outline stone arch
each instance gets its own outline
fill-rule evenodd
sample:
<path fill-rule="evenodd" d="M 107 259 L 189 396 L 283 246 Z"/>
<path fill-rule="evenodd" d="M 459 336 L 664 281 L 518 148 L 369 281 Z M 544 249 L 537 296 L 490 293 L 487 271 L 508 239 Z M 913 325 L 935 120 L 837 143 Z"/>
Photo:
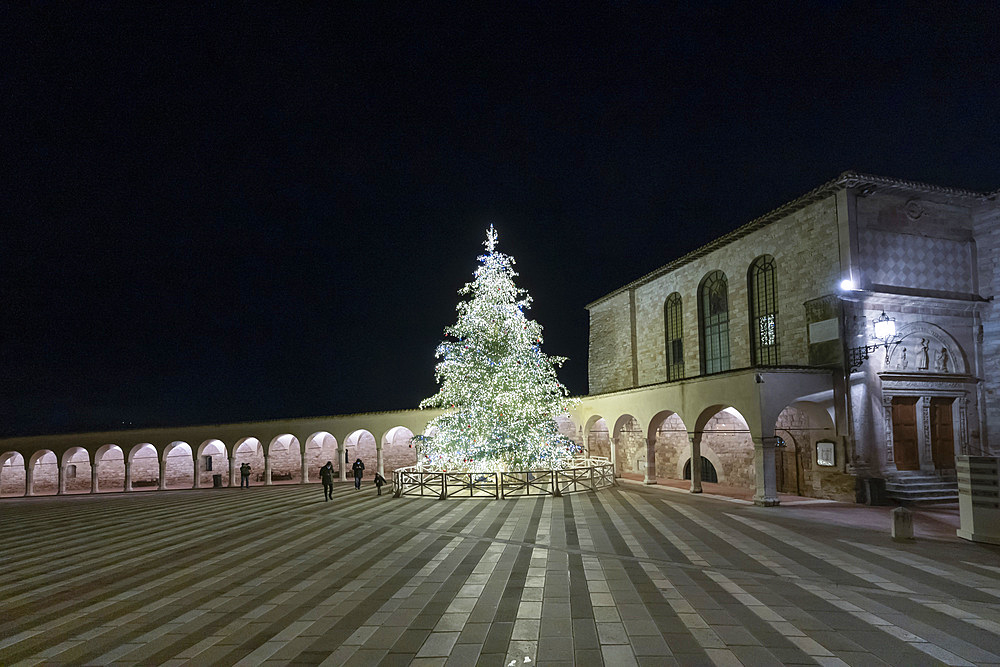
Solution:
<path fill-rule="evenodd" d="M 203 487 L 214 486 L 214 475 L 221 475 L 224 486 L 229 484 L 228 465 L 228 451 L 224 442 L 216 438 L 209 438 L 201 443 L 197 449 L 199 480 L 199 486 Z"/>
<path fill-rule="evenodd" d="M 63 493 L 87 493 L 91 492 L 92 474 L 91 453 L 81 446 L 73 446 L 63 452 L 61 464 L 63 471 Z"/>
<path fill-rule="evenodd" d="M 365 429 L 357 429 L 344 439 L 345 459 L 346 469 L 350 470 L 355 461 L 360 458 L 365 465 L 366 476 L 373 475 L 377 465 L 377 440 L 371 432 Z"/>
<path fill-rule="evenodd" d="M 587 456 L 605 458 L 611 461 L 612 457 L 612 450 L 610 438 L 610 431 L 605 419 L 599 415 L 593 415 L 587 420 L 584 430 L 584 435 L 585 451 Z"/>
<path fill-rule="evenodd" d="M 119 445 L 112 443 L 108 443 L 98 448 L 94 453 L 94 465 L 97 470 L 97 485 L 93 492 L 97 493 L 106 490 L 115 490 L 120 491 L 125 488 L 125 453 Z"/>
<path fill-rule="evenodd" d="M 299 483 L 301 479 L 301 447 L 298 438 L 288 432 L 277 436 L 270 442 L 267 449 L 268 455 L 268 463 L 271 473 L 271 481 L 283 483 Z"/>
<path fill-rule="evenodd" d="M 397 468 L 415 465 L 417 461 L 416 452 L 412 441 L 414 434 L 410 429 L 404 426 L 395 426 L 387 431 L 380 439 L 381 447 L 381 463 L 380 472 L 385 476 L 390 474 Z"/>
<path fill-rule="evenodd" d="M 629 474 L 634 475 L 644 474 L 644 467 L 640 468 L 640 462 L 644 463 L 646 459 L 646 452 L 645 431 L 640 421 L 633 415 L 627 413 L 622 415 L 616 420 L 611 440 L 615 454 L 615 475 Z"/>
<path fill-rule="evenodd" d="M 855 478 L 841 474 L 838 470 L 821 470 L 816 464 L 816 443 L 821 440 L 834 442 L 837 461 L 844 461 L 843 443 L 837 438 L 833 419 L 825 405 L 809 401 L 795 401 L 787 405 L 779 414 L 773 427 L 776 438 L 775 457 L 776 492 L 815 497 L 850 499 L 854 494 Z"/>
<path fill-rule="evenodd" d="M 234 476 L 238 477 L 240 468 L 243 463 L 249 464 L 251 468 L 249 483 L 252 485 L 264 483 L 265 468 L 264 449 L 260 440 L 252 436 L 248 436 L 239 440 L 234 444 L 232 454 L 232 467 L 234 471 Z"/>
<path fill-rule="evenodd" d="M 127 490 L 153 490 L 161 487 L 161 472 L 159 455 L 155 446 L 150 443 L 139 443 L 132 447 L 128 455 L 128 481 Z"/>
<path fill-rule="evenodd" d="M 734 407 L 722 404 L 708 407 L 700 413 L 696 421 L 696 437 L 700 436 L 700 454 L 712 462 L 716 469 L 720 483 L 746 488 L 755 488 L 754 445 L 747 419 Z"/>
<path fill-rule="evenodd" d="M 328 461 L 334 463 L 335 470 L 339 470 L 343 463 L 339 459 L 339 450 L 337 438 L 325 430 L 311 434 L 305 441 L 306 461 L 306 478 L 303 482 L 311 480 L 310 471 L 314 472 L 317 482 L 320 468 Z"/>
<path fill-rule="evenodd" d="M 27 495 L 52 495 L 58 493 L 58 473 L 59 465 L 57 456 L 52 450 L 42 449 L 33 453 L 28 460 L 28 472 Z"/>
<path fill-rule="evenodd" d="M 0 454 L 0 496 L 25 496 L 27 476 L 24 457 L 20 452 L 9 451 Z"/>
<path fill-rule="evenodd" d="M 969 362 L 964 350 L 954 337 L 941 327 L 932 323 L 919 321 L 904 324 L 897 330 L 894 343 L 889 346 L 889 362 L 886 369 L 913 371 L 920 372 L 918 359 L 920 338 L 930 339 L 937 342 L 937 346 L 930 349 L 927 372 L 945 372 L 950 374 L 969 375 Z M 936 356 L 942 347 L 948 350 L 948 367 L 946 371 L 938 371 L 935 366 Z M 903 353 L 904 347 L 907 351 L 907 356 L 904 362 Z"/>
<path fill-rule="evenodd" d="M 173 488 L 194 488 L 198 465 L 194 457 L 192 447 L 185 441 L 173 441 L 166 446 L 163 451 L 161 463 L 162 478 L 160 482 L 160 489 Z"/>
<path fill-rule="evenodd" d="M 683 479 L 676 472 L 678 462 L 688 458 L 690 445 L 687 428 L 679 414 L 671 410 L 663 410 L 651 418 L 647 432 L 647 438 L 654 443 L 655 463 L 655 474 L 659 477 L 670 477 L 676 479 Z"/>

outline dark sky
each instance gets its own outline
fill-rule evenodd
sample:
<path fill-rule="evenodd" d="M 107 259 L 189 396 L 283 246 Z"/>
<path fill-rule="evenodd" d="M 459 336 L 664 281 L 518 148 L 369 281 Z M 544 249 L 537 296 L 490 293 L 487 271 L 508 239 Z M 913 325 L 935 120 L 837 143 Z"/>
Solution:
<path fill-rule="evenodd" d="M 1000 17 L 995 4 L 793 3 L 762 10 L 709 1 L 681 10 L 628 2 L 506 5 L 497 11 L 428 9 L 425 3 L 338 3 L 333 10 L 239 4 L 232 12 L 173 3 L 35 3 L 29 8 L 0 4 L 0 217 L 0 435 L 261 419 L 411 408 L 435 391 L 433 351 L 453 317 L 459 287 L 470 278 L 489 222 L 498 228 L 501 249 L 517 258 L 521 283 L 536 300 L 531 315 L 545 327 L 547 353 L 571 357 L 559 376 L 578 395 L 586 392 L 588 332 L 585 304 L 849 169 L 984 191 L 1000 187 Z"/>

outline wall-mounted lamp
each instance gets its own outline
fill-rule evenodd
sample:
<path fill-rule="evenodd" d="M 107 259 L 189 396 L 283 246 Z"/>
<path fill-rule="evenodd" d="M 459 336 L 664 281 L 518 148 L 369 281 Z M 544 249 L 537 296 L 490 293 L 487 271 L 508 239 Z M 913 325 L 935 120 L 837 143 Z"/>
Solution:
<path fill-rule="evenodd" d="M 856 371 L 869 358 L 869 354 L 876 351 L 881 346 L 885 347 L 885 363 L 889 364 L 889 346 L 895 335 L 895 319 L 887 316 L 883 309 L 881 315 L 873 322 L 874 337 L 882 342 L 873 345 L 861 346 L 849 349 L 850 373 Z"/>

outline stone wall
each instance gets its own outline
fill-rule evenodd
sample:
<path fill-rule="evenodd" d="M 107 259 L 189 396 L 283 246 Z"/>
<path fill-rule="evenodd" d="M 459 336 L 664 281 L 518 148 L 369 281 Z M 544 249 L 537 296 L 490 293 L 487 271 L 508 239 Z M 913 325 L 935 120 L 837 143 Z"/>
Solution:
<path fill-rule="evenodd" d="M 627 292 L 610 298 L 590 308 L 590 337 L 588 367 L 589 379 L 589 393 L 595 394 L 627 388 L 633 385 L 631 346 L 631 322 L 629 296 Z"/>
<path fill-rule="evenodd" d="M 646 445 L 645 436 L 639 421 L 633 418 L 628 418 L 619 428 L 615 438 L 616 444 L 616 474 L 630 473 L 644 475 L 646 459 Z"/>
<path fill-rule="evenodd" d="M 661 422 L 656 431 L 655 453 L 656 476 L 661 478 L 682 479 L 683 461 L 689 460 L 690 446 L 686 427 L 678 415 L 672 414 Z"/>
<path fill-rule="evenodd" d="M 734 487 L 755 488 L 754 455 L 754 446 L 748 429 L 742 421 L 729 413 L 722 411 L 713 416 L 706 425 L 701 442 L 701 455 L 711 460 L 713 453 L 721 465 L 721 470 L 717 470 L 720 483 Z"/>
<path fill-rule="evenodd" d="M 840 279 L 840 262 L 836 199 L 830 196 L 761 229 L 635 288 L 636 354 L 638 386 L 666 381 L 666 358 L 663 304 L 671 293 L 678 292 L 682 299 L 685 378 L 700 375 L 698 311 L 698 289 L 703 278 L 714 269 L 724 271 L 728 282 L 730 368 L 751 366 L 750 330 L 747 279 L 749 267 L 757 257 L 766 254 L 775 257 L 779 306 L 777 324 L 781 364 L 808 364 L 807 333 L 804 304 L 807 300 L 835 291 Z M 597 394 L 633 386 L 630 295 L 625 291 L 590 307 L 590 393 Z"/>
<path fill-rule="evenodd" d="M 977 325 L 974 335 L 981 344 L 981 364 L 983 411 L 986 430 L 984 439 L 993 455 L 1000 454 L 1000 310 L 996 304 L 1000 296 L 1000 209 L 995 208 L 977 217 L 975 230 L 978 261 L 978 273 L 979 291 L 982 296 L 993 299 L 981 312 L 981 331 Z"/>

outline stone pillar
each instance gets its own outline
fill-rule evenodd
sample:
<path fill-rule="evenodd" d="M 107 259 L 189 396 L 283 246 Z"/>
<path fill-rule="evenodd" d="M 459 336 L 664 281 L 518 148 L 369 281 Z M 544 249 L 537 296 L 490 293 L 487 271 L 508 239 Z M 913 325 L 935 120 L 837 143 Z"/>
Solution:
<path fill-rule="evenodd" d="M 620 475 L 617 463 L 617 458 L 618 442 L 619 438 L 616 436 L 614 437 L 609 437 L 610 448 L 611 452 L 611 461 L 613 472 L 613 477 L 617 479 Z"/>
<path fill-rule="evenodd" d="M 196 489 L 200 488 L 200 460 L 199 462 L 200 457 L 192 451 L 193 459 L 193 486 L 192 488 Z"/>
<path fill-rule="evenodd" d="M 228 486 L 231 487 L 235 485 L 236 475 L 237 462 L 235 456 L 229 458 L 229 465 Z"/>
<path fill-rule="evenodd" d="M 384 461 L 383 446 L 377 446 L 377 469 L 378 473 L 384 477 Z"/>
<path fill-rule="evenodd" d="M 644 484 L 656 484 L 656 456 L 655 449 L 656 437 L 646 439 L 646 462 Z"/>
<path fill-rule="evenodd" d="M 923 396 L 920 400 L 920 413 L 919 418 L 922 424 L 919 424 L 918 439 L 919 444 L 918 448 L 919 464 L 921 472 L 933 474 L 935 471 L 931 442 L 931 412 L 930 410 L 932 397 L 928 396 Z"/>
<path fill-rule="evenodd" d="M 303 444 L 301 451 L 300 476 L 301 483 L 304 484 L 308 483 L 307 451 L 306 446 Z"/>
<path fill-rule="evenodd" d="M 958 406 L 958 421 L 959 427 L 958 431 L 959 439 L 959 450 L 961 455 L 970 455 L 970 450 L 968 428 L 968 397 L 964 395 L 955 400 Z"/>
<path fill-rule="evenodd" d="M 893 396 L 884 392 L 882 401 L 883 407 L 883 418 L 884 422 L 886 443 L 885 448 L 885 469 L 886 473 L 895 473 L 897 470 L 894 455 L 894 442 L 892 412 L 892 406 Z"/>
<path fill-rule="evenodd" d="M 91 486 L 90 493 L 94 494 L 98 492 L 98 477 L 99 462 L 95 459 L 91 469 Z"/>
<path fill-rule="evenodd" d="M 126 455 L 124 462 L 125 470 L 124 485 L 123 492 L 130 492 L 134 489 L 132 488 L 131 469 L 131 462 L 130 458 Z"/>
<path fill-rule="evenodd" d="M 755 505 L 762 506 L 777 506 L 779 502 L 776 489 L 775 451 L 776 440 L 774 436 L 765 437 L 753 436 L 755 477 L 756 488 L 753 500 Z"/>
<path fill-rule="evenodd" d="M 265 455 L 264 458 L 265 467 L 264 476 L 264 485 L 268 486 L 272 485 L 271 474 L 271 464 L 269 455 Z"/>
<path fill-rule="evenodd" d="M 158 488 L 160 490 L 166 490 L 166 483 L 167 463 L 166 456 L 164 453 L 161 457 L 159 464 L 160 469 L 159 473 Z"/>
<path fill-rule="evenodd" d="M 29 461 L 26 465 L 25 482 L 25 496 L 29 497 L 34 495 L 33 490 L 33 466 Z"/>
<path fill-rule="evenodd" d="M 700 446 L 703 432 L 689 432 L 688 434 L 690 445 L 691 493 L 702 493 L 702 486 L 701 457 Z"/>
<path fill-rule="evenodd" d="M 340 481 L 345 482 L 347 481 L 347 469 L 345 461 L 346 453 L 342 443 L 338 443 L 339 470 L 340 474 L 339 475 Z"/>
<path fill-rule="evenodd" d="M 61 495 L 65 494 L 66 484 L 66 467 L 64 463 L 60 462 L 58 464 L 58 474 L 57 495 Z"/>

